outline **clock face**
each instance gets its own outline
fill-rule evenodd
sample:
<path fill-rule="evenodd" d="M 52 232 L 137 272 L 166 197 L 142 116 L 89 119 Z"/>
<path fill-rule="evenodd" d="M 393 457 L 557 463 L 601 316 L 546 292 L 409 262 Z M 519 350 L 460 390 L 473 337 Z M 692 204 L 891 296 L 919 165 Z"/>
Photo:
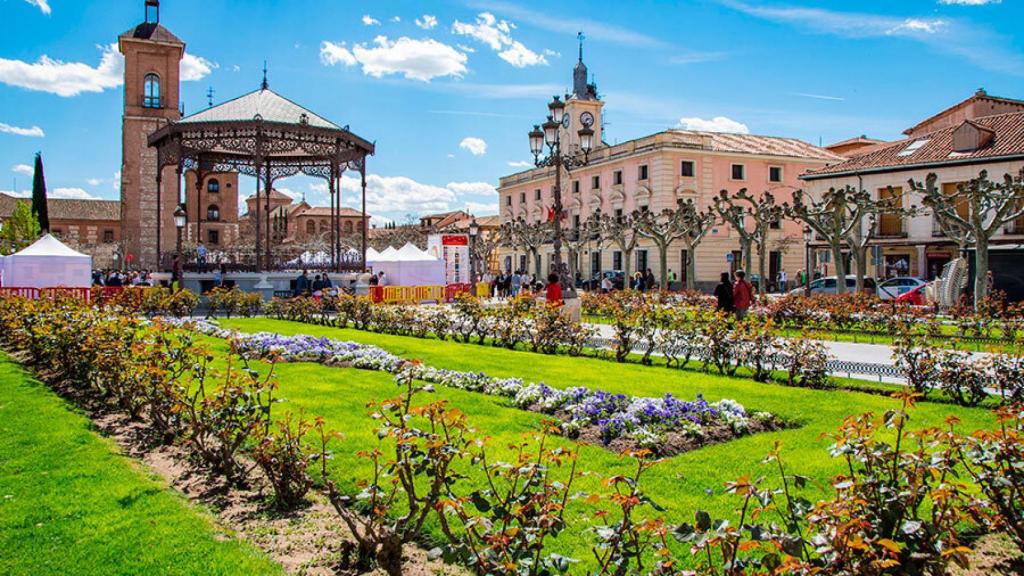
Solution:
<path fill-rule="evenodd" d="M 571 118 L 569 114 L 564 114 L 563 117 L 562 124 L 563 128 L 569 128 L 571 120 Z"/>
<path fill-rule="evenodd" d="M 594 122 L 594 116 L 589 112 L 583 112 L 580 116 L 580 120 L 583 125 L 587 127 L 591 127 Z"/>

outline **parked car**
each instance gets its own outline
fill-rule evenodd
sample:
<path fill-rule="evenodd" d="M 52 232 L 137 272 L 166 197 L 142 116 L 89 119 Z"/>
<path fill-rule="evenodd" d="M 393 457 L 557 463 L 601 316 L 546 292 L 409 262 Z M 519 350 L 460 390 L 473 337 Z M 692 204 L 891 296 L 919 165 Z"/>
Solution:
<path fill-rule="evenodd" d="M 878 283 L 877 294 L 881 300 L 887 300 L 896 299 L 903 294 L 909 292 L 926 284 L 923 280 L 913 277 L 894 277 Z"/>
<path fill-rule="evenodd" d="M 811 295 L 820 294 L 833 294 L 837 293 L 837 278 L 833 276 L 811 280 L 810 289 Z M 863 292 L 867 294 L 876 294 L 877 288 L 874 278 L 864 277 L 864 283 Z M 854 292 L 856 284 L 856 275 L 846 275 L 846 286 L 847 292 Z M 806 293 L 806 289 L 802 286 L 789 291 L 789 295 L 801 295 Z"/>
<path fill-rule="evenodd" d="M 927 283 L 923 283 L 899 295 L 895 300 L 898 303 L 904 303 L 919 306 L 924 306 L 927 302 L 926 292 L 929 285 Z"/>

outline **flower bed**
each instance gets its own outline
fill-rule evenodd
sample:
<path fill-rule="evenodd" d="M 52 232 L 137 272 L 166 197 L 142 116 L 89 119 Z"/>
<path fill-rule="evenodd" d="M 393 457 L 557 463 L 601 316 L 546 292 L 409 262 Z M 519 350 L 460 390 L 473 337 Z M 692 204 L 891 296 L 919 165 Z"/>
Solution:
<path fill-rule="evenodd" d="M 783 428 L 786 424 L 770 413 L 760 412 L 750 414 L 737 402 L 726 399 L 711 403 L 700 396 L 689 402 L 667 394 L 662 398 L 634 397 L 581 387 L 562 389 L 553 388 L 543 383 L 527 383 L 517 378 L 495 378 L 480 372 L 453 371 L 418 364 L 412 370 L 415 378 L 429 383 L 507 398 L 512 405 L 531 411 L 552 415 L 559 420 L 562 434 L 616 450 L 637 447 L 648 448 L 668 457 L 707 444 L 727 441 L 742 435 Z M 234 340 L 239 353 L 252 357 L 273 357 L 290 362 L 315 362 L 330 366 L 344 366 L 397 373 L 407 361 L 375 346 L 312 336 L 287 336 L 270 333 L 244 334 L 222 328 L 208 321 L 198 321 L 191 324 L 194 329 L 204 334 Z"/>

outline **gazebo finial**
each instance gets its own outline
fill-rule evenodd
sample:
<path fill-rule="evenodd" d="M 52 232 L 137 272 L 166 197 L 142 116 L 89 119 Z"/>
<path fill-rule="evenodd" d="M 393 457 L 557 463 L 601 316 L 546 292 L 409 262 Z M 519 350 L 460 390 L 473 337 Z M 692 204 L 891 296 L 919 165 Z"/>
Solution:
<path fill-rule="evenodd" d="M 267 75 L 267 62 L 265 59 L 263 69 L 263 77 L 261 85 L 261 90 L 267 90 L 269 87 Z"/>

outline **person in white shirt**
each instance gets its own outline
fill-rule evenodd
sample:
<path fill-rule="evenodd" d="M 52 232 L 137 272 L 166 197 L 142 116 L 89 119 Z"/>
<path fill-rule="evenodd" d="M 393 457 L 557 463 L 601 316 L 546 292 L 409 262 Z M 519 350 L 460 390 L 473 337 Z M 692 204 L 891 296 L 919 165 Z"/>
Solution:
<path fill-rule="evenodd" d="M 778 281 L 779 289 L 780 293 L 785 293 L 786 289 L 787 279 L 788 279 L 787 274 L 785 270 L 780 270 L 778 277 Z"/>
<path fill-rule="evenodd" d="M 613 289 L 613 284 L 609 276 L 604 276 L 601 281 L 600 288 L 601 288 L 601 292 L 606 294 L 611 292 Z"/>

